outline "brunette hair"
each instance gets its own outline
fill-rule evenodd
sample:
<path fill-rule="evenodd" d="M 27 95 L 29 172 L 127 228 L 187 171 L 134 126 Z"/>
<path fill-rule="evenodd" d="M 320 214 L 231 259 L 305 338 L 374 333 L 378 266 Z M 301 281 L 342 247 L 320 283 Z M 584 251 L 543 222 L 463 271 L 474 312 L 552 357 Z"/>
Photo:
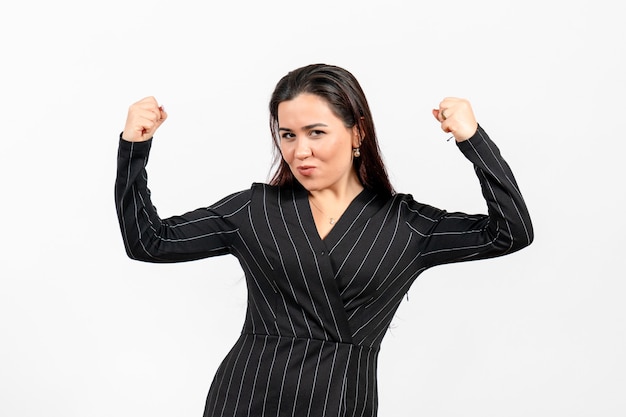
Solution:
<path fill-rule="evenodd" d="M 395 194 L 382 159 L 375 131 L 373 119 L 364 92 L 355 77 L 345 69 L 336 66 L 323 64 L 312 64 L 291 71 L 278 82 L 273 93 L 269 104 L 270 116 L 270 129 L 272 134 L 277 168 L 269 184 L 281 186 L 292 186 L 297 182 L 280 152 L 280 139 L 278 117 L 278 107 L 281 102 L 291 100 L 300 94 L 305 93 L 314 94 L 324 99 L 329 105 L 334 114 L 341 119 L 347 128 L 358 127 L 362 141 L 360 147 L 360 157 L 353 158 L 354 167 L 358 177 L 364 187 L 386 196 Z"/>

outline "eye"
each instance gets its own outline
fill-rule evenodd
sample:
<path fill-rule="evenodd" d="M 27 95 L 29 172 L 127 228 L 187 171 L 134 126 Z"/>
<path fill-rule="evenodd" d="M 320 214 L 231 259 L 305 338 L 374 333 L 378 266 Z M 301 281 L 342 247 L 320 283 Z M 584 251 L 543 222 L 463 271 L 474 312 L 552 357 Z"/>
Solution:
<path fill-rule="evenodd" d="M 296 136 L 291 132 L 285 132 L 281 135 L 281 139 L 287 140 L 292 139 Z"/>
<path fill-rule="evenodd" d="M 321 130 L 312 130 L 309 135 L 312 137 L 317 137 L 321 136 L 325 134 L 325 132 Z"/>

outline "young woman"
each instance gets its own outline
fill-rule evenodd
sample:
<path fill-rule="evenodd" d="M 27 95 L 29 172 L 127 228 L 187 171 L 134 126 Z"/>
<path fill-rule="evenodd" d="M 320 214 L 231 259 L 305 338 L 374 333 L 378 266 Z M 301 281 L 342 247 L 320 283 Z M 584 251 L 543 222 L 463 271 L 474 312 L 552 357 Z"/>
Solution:
<path fill-rule="evenodd" d="M 152 96 L 130 106 L 125 127 L 120 137 L 116 189 L 116 207 L 128 257 L 149 262 L 179 262 L 232 253 L 239 261 L 247 279 L 248 305 L 242 333 L 216 373 L 206 401 L 204 416 L 377 416 L 377 360 L 380 344 L 399 304 L 414 280 L 426 269 L 441 264 L 494 257 L 512 253 L 530 244 L 534 236 L 528 212 L 512 173 L 498 149 L 476 121 L 470 104 L 465 99 L 445 98 L 432 113 L 444 131 L 453 135 L 461 152 L 474 166 L 488 209 L 488 215 L 450 213 L 419 202 L 393 190 L 380 154 L 372 116 L 364 94 L 353 74 L 336 66 L 317 64 L 295 69 L 278 82 L 270 102 L 270 126 L 280 159 L 270 184 L 256 183 L 209 206 L 167 219 L 161 219 L 151 202 L 145 170 L 154 133 L 168 116 Z"/>

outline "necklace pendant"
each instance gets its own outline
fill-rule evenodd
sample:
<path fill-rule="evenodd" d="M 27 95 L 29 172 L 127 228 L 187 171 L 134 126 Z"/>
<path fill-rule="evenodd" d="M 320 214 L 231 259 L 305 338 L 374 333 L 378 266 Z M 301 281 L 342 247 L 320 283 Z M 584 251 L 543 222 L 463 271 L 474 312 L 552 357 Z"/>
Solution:
<path fill-rule="evenodd" d="M 336 220 L 335 219 L 331 217 L 329 223 L 332 225 L 334 225 Z"/>

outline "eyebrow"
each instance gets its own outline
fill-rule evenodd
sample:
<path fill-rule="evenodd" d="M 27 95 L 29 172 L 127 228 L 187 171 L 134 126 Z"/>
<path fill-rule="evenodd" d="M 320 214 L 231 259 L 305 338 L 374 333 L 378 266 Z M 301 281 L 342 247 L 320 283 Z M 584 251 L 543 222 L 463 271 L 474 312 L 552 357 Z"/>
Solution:
<path fill-rule="evenodd" d="M 323 123 L 316 123 L 302 127 L 303 130 L 309 130 L 318 127 L 327 127 L 329 126 Z M 288 128 L 283 127 L 279 127 L 278 131 L 287 131 L 291 132 L 293 130 Z"/>

